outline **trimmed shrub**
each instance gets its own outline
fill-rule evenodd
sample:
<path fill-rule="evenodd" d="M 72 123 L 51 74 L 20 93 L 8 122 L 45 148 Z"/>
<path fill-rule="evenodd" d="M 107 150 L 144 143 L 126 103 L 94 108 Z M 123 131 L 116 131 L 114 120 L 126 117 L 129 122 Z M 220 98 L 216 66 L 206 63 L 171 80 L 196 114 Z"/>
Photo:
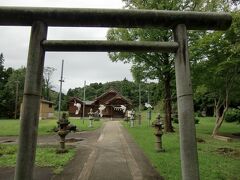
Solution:
<path fill-rule="evenodd" d="M 240 122 L 240 110 L 235 108 L 230 108 L 226 113 L 224 118 L 226 122 L 238 122 L 236 121 Z"/>

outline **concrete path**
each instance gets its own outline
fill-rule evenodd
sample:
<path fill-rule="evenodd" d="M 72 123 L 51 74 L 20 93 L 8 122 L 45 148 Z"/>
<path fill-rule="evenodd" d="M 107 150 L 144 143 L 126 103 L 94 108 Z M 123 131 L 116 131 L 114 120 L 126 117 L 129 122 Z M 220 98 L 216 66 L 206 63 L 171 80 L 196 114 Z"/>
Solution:
<path fill-rule="evenodd" d="M 144 155 L 135 144 L 130 146 L 129 143 L 133 144 L 132 140 L 123 129 L 119 121 L 107 121 L 104 127 L 99 138 L 98 139 L 95 147 L 90 154 L 86 163 L 85 164 L 78 177 L 78 180 L 129 180 L 158 179 L 162 179 L 151 165 Z"/>

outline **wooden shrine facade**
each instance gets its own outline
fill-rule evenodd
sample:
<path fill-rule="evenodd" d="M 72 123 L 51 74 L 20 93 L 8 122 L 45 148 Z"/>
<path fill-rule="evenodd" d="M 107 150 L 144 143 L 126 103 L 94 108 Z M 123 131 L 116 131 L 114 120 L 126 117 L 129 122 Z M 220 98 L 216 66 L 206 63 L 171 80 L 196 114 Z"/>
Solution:
<path fill-rule="evenodd" d="M 126 111 L 131 109 L 132 108 L 132 104 L 130 100 L 123 96 L 118 92 L 114 90 L 109 90 L 92 101 L 83 101 L 77 97 L 73 97 L 69 99 L 68 104 L 68 108 L 69 116 L 74 117 L 87 117 L 89 112 L 92 107 L 93 111 L 93 112 L 97 112 L 100 113 L 100 110 L 102 106 L 103 108 L 102 113 L 102 117 L 119 118 L 123 118 L 125 115 Z M 77 105 L 78 102 L 81 105 Z"/>

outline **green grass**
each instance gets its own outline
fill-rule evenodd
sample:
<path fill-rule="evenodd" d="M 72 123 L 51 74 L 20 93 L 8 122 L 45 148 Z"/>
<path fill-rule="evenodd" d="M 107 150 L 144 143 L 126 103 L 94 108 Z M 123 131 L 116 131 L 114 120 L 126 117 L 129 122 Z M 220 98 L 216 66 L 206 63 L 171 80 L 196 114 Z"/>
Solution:
<path fill-rule="evenodd" d="M 69 151 L 68 153 L 62 154 L 56 154 L 56 149 L 58 148 L 58 144 L 57 146 L 50 146 L 44 147 L 40 146 L 37 147 L 36 158 L 36 162 L 35 162 L 37 166 L 44 167 L 44 166 L 51 167 L 55 173 L 57 173 L 61 172 L 63 168 L 73 157 L 76 151 L 74 148 L 68 147 Z M 16 159 L 17 145 L 12 145 L 0 144 L 0 167 L 14 167 L 16 163 Z M 1 126 L 0 136 L 11 136 L 18 135 L 20 122 L 19 120 L 0 120 L 0 128 Z M 101 127 L 103 122 L 101 121 L 94 121 L 93 123 L 93 127 L 89 129 L 89 123 L 88 119 L 85 119 L 83 125 L 83 120 L 76 119 L 72 118 L 69 118 L 70 123 L 76 125 L 79 130 L 82 131 L 87 131 L 94 130 Z M 54 134 L 55 132 L 51 131 L 53 128 L 57 126 L 57 120 L 51 119 L 53 120 L 40 120 L 39 122 L 38 135 Z"/>
<path fill-rule="evenodd" d="M 38 146 L 37 149 L 36 156 L 36 160 L 35 164 L 38 166 L 43 167 L 50 167 L 52 168 L 54 173 L 60 173 L 63 169 L 63 168 L 74 156 L 76 151 L 74 148 L 68 147 L 69 152 L 64 154 L 56 154 L 56 152 L 57 146 L 50 146 L 44 147 Z M 16 161 L 17 145 L 12 145 L 0 144 L 0 167 L 15 167 L 16 163 Z"/>
<path fill-rule="evenodd" d="M 0 122 L 1 131 L 0 132 L 0 136 L 15 136 L 19 135 L 19 131 L 20 121 L 18 120 L 11 120 L 1 119 Z M 38 134 L 39 135 L 53 134 L 54 132 L 50 130 L 57 126 L 57 121 L 56 119 L 52 119 L 50 120 L 41 120 L 39 121 Z M 89 120 L 87 119 L 84 120 L 84 124 L 83 125 L 83 120 L 77 119 L 69 118 L 70 123 L 78 126 L 76 127 L 81 131 L 85 131 L 94 130 L 102 126 L 102 121 L 94 121 L 93 125 L 95 126 L 93 128 L 89 128 L 88 126 L 89 124 Z"/>
<path fill-rule="evenodd" d="M 214 125 L 214 118 L 200 118 L 200 123 L 196 125 L 197 133 L 197 137 L 203 139 L 206 143 L 198 143 L 198 151 L 200 171 L 200 178 L 203 180 L 232 180 L 239 179 L 240 175 L 239 166 L 240 168 L 240 142 L 226 142 L 218 140 L 212 138 L 211 135 Z M 164 178 L 171 180 L 177 180 L 181 179 L 180 152 L 179 148 L 179 144 L 178 125 L 174 124 L 176 132 L 174 133 L 168 133 L 163 135 L 163 146 L 166 152 L 162 153 L 155 153 L 155 144 L 154 130 L 151 126 L 149 128 L 146 120 L 144 115 L 141 126 L 136 125 L 136 127 L 132 128 L 129 127 L 130 124 L 124 123 L 124 125 L 139 145 L 143 150 L 146 155 Z M 239 125 L 235 123 L 228 123 L 224 122 L 221 129 L 221 132 L 227 132 L 231 133 L 236 132 L 240 132 Z M 230 148 L 234 150 L 239 155 L 227 154 L 219 154 L 217 151 L 218 148 Z"/>

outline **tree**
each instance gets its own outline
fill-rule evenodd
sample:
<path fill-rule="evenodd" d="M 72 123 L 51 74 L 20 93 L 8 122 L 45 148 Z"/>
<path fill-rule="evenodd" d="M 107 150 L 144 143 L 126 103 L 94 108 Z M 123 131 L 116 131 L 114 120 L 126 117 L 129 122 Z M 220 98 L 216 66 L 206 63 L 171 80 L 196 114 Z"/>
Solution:
<path fill-rule="evenodd" d="M 165 112 L 165 132 L 173 132 L 173 129 L 171 121 L 171 81 L 174 77 L 173 70 L 173 56 L 166 53 L 160 54 L 162 53 L 135 53 L 115 52 L 108 54 L 112 61 L 124 61 L 125 63 L 132 62 L 133 66 L 132 66 L 131 70 L 136 81 L 138 83 L 143 79 L 147 80 L 148 79 L 156 79 L 160 82 L 162 82 L 164 86 Z M 157 29 L 121 29 L 109 29 L 107 36 L 108 40 L 124 40 L 129 41 L 127 40 L 136 41 L 136 40 L 143 41 L 141 40 L 148 41 L 168 41 L 172 39 L 172 35 L 170 31 Z M 155 5 L 147 2 L 142 4 L 137 1 L 123 1 L 127 3 L 126 7 L 130 8 L 136 8 L 155 9 L 156 7 Z M 158 9 L 165 9 L 161 3 L 157 7 Z M 141 77 L 137 76 L 140 74 L 143 76 Z M 140 71 L 141 73 L 136 73 Z M 171 9 L 171 7 L 168 8 Z"/>
<path fill-rule="evenodd" d="M 45 99 L 50 101 L 51 100 L 52 100 L 50 91 L 52 90 L 53 86 L 51 82 L 51 78 L 53 73 L 56 69 L 52 67 L 46 67 L 44 68 L 43 77 L 42 93 L 42 97 Z"/>
<path fill-rule="evenodd" d="M 240 23 L 240 12 L 238 11 L 233 13 L 232 12 L 233 20 L 232 26 L 225 32 L 209 32 L 200 39 L 192 48 L 198 56 L 195 57 L 197 62 L 194 66 L 195 80 L 194 82 L 200 86 L 205 85 L 203 86 L 207 88 L 208 96 L 214 102 L 216 119 L 215 126 L 212 133 L 213 136 L 217 134 L 223 122 L 225 113 L 228 109 L 231 100 L 235 98 L 235 94 L 239 91 L 240 69 L 240 29 L 239 31 Z M 204 52 L 202 55 L 199 51 Z M 204 74 L 202 73 L 204 70 Z"/>
<path fill-rule="evenodd" d="M 5 76 L 5 72 L 3 71 L 5 71 L 4 64 L 4 60 L 5 62 L 3 54 L 1 52 L 0 57 L 0 91 L 2 89 L 4 85 L 6 80 Z"/>
<path fill-rule="evenodd" d="M 5 88 L 5 86 L 8 81 L 9 76 L 12 74 L 13 70 L 12 68 L 7 68 L 7 70 L 4 66 L 4 62 L 5 60 L 3 55 L 1 52 L 0 57 L 0 109 L 1 109 L 0 113 L 0 117 L 11 117 L 12 112 L 8 110 L 8 100 L 12 98 L 12 97 L 13 96 L 9 95 L 9 91 Z"/>
<path fill-rule="evenodd" d="M 164 96 L 165 122 L 165 131 L 172 132 L 173 128 L 171 122 L 171 114 L 172 108 L 171 106 L 173 97 L 172 96 L 172 85 L 171 83 L 174 79 L 174 75 L 173 66 L 174 59 L 173 55 L 165 53 L 123 53 L 116 52 L 112 53 L 109 53 L 109 56 L 112 61 L 122 61 L 126 63 L 131 62 L 133 63 L 132 72 L 134 69 L 138 69 L 144 72 L 145 78 L 150 79 L 157 79 L 164 87 Z M 190 0 L 182 1 L 175 0 L 165 1 L 161 1 L 153 0 L 149 1 L 129 0 L 122 0 L 126 4 L 125 8 L 134 9 L 147 9 L 170 10 L 192 10 L 192 11 L 196 10 L 207 11 L 205 10 L 217 11 L 225 9 L 229 9 L 229 4 L 227 0 L 214 0 L 210 1 L 204 0 L 188 1 Z M 117 41 L 121 40 L 142 41 L 172 41 L 172 34 L 171 30 L 155 29 L 129 29 L 113 28 L 108 31 L 107 38 L 109 40 L 113 40 Z M 192 40 L 200 38 L 202 33 L 198 32 L 195 32 Z"/>
<path fill-rule="evenodd" d="M 20 111 L 20 103 L 22 102 L 23 96 L 24 83 L 26 70 L 23 66 L 22 68 L 16 70 L 12 70 L 11 68 L 11 73 L 7 79 L 7 83 L 5 84 L 3 89 L 1 92 L 1 98 L 0 96 L 1 104 L 1 116 L 8 117 L 10 118 L 13 117 L 15 109 L 16 88 L 16 83 L 18 83 L 18 102 L 19 102 L 17 106 L 18 110 L 18 114 Z"/>

